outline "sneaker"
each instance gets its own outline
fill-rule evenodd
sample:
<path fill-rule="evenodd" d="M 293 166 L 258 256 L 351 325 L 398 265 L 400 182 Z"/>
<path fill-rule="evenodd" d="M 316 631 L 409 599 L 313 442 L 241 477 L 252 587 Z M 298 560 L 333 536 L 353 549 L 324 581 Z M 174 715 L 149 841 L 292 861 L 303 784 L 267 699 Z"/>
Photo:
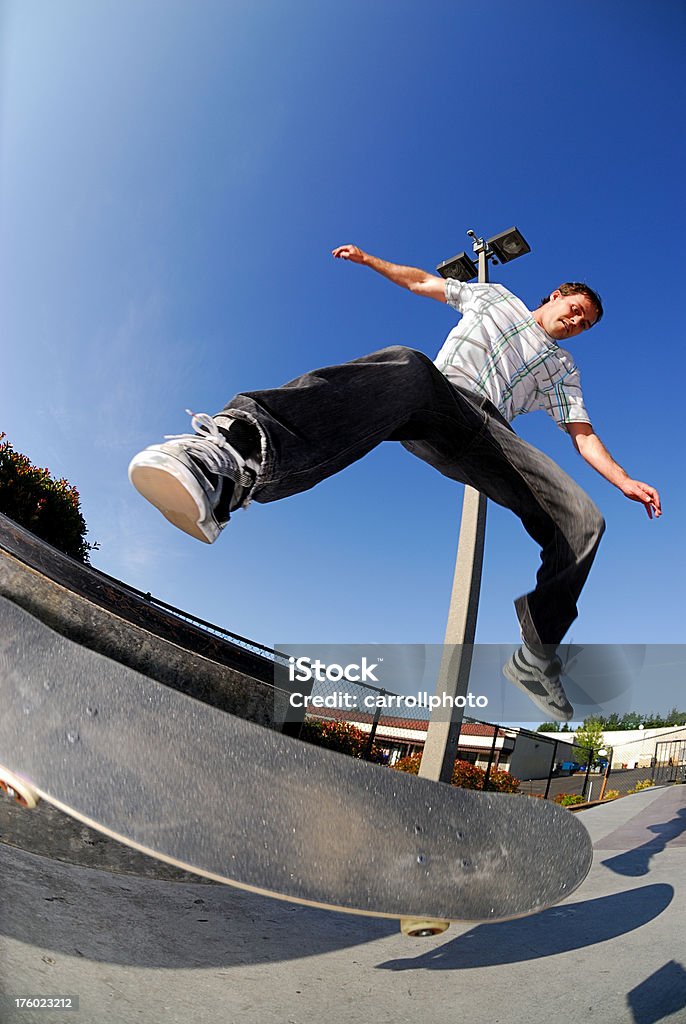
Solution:
<path fill-rule="evenodd" d="M 557 721 L 566 722 L 573 718 L 574 710 L 567 698 L 560 681 L 562 663 L 557 656 L 551 658 L 545 668 L 527 661 L 524 647 L 519 647 L 503 667 L 503 674 L 532 700 L 540 710 Z"/>
<path fill-rule="evenodd" d="M 229 520 L 231 512 L 242 504 L 256 477 L 246 467 L 246 459 L 228 441 L 214 418 L 205 413 L 195 414 L 188 411 L 195 434 L 171 435 L 162 443 L 148 447 L 133 458 L 128 469 L 129 478 L 134 487 L 174 525 L 191 536 L 205 543 L 213 543 Z"/>

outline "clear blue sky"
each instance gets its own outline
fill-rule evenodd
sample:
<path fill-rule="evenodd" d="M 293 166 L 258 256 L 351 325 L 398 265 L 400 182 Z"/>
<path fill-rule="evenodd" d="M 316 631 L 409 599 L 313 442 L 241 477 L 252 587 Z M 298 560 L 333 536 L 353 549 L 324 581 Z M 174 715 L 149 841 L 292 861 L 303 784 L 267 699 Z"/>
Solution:
<path fill-rule="evenodd" d="M 0 16 L 1 428 L 29 458 L 78 486 L 91 539 L 101 542 L 92 563 L 144 590 L 264 643 L 442 642 L 452 579 L 462 490 L 390 443 L 312 492 L 236 514 L 218 544 L 208 548 L 175 531 L 130 488 L 125 469 L 136 450 L 189 427 L 184 408 L 215 412 L 237 391 L 278 385 L 302 372 L 400 342 L 434 355 L 455 319 L 451 309 L 407 294 L 365 269 L 331 259 L 331 248 L 348 240 L 388 259 L 430 268 L 467 245 L 466 228 L 488 235 L 517 223 L 533 253 L 493 274 L 532 307 L 563 279 L 585 279 L 601 292 L 607 311 L 602 325 L 572 343 L 595 428 L 620 464 L 661 491 L 665 516 L 655 523 L 584 464 L 565 437 L 542 413 L 516 420 L 516 430 L 561 463 L 601 506 L 609 525 L 572 631 L 574 642 L 683 643 L 685 602 L 683 380 L 684 366 L 684 6 L 676 0 L 549 3 L 545 0 L 438 3 L 395 1 L 249 0 L 71 0 L 39 5 L 6 0 Z M 539 554 L 515 518 L 491 505 L 477 640 L 504 645 L 519 638 L 511 600 L 531 587 Z"/>

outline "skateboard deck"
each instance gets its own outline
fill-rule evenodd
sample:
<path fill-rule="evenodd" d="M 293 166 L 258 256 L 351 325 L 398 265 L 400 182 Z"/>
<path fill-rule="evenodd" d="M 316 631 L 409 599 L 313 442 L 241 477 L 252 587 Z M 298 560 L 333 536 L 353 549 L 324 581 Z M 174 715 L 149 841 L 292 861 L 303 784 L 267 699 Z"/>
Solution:
<path fill-rule="evenodd" d="M 457 789 L 310 745 L 211 707 L 58 634 L 9 600 L 0 596 L 0 779 L 20 801 L 44 800 L 91 827 L 138 850 L 191 872 L 254 892 L 327 909 L 427 922 L 439 921 L 489 921 L 526 915 L 555 904 L 572 893 L 585 878 L 591 863 L 591 843 L 585 828 L 570 812 L 548 802 L 527 797 Z"/>

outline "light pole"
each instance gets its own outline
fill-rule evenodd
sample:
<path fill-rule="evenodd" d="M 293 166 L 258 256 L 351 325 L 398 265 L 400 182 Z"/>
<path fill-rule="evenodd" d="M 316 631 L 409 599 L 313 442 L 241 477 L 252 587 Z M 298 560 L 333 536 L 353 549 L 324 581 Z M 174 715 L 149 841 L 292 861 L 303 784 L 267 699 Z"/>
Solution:
<path fill-rule="evenodd" d="M 457 751 L 463 711 L 455 706 L 455 697 L 467 697 L 481 581 L 486 519 L 486 498 L 473 488 L 466 486 L 463 501 L 457 556 L 443 650 L 436 691 L 440 702 L 431 715 L 419 772 L 422 777 L 450 783 Z M 478 267 L 464 252 L 438 265 L 437 270 L 444 277 L 468 281 L 478 276 L 478 283 L 489 283 L 489 261 L 504 263 L 530 251 L 529 245 L 517 229 L 513 227 L 485 241 L 471 230 L 466 233 L 473 239 L 473 250 L 478 259 Z M 445 704 L 452 705 L 449 712 Z"/>

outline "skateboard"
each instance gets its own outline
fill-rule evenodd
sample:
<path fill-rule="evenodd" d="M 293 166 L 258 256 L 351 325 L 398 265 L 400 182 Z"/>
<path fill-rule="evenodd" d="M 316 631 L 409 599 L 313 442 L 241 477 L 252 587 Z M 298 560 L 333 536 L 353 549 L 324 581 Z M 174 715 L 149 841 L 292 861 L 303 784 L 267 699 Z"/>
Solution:
<path fill-rule="evenodd" d="M 257 893 L 330 910 L 401 919 L 406 934 L 437 934 L 452 920 L 479 922 L 514 918 L 540 911 L 569 896 L 585 878 L 591 863 L 591 843 L 585 828 L 570 812 L 551 803 L 522 796 L 461 790 L 313 746 L 213 707 L 62 636 L 5 597 L 0 597 L 0 779 L 6 792 L 28 808 L 43 799 L 74 818 L 135 849 L 196 874 Z"/>

